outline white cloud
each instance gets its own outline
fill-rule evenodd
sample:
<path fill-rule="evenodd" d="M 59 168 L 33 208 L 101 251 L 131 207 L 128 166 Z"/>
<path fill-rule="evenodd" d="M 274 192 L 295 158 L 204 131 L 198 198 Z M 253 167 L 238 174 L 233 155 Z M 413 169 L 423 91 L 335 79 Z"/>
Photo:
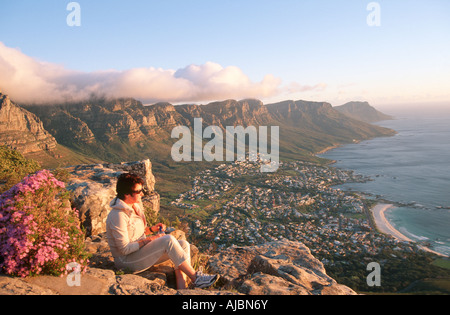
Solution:
<path fill-rule="evenodd" d="M 216 63 L 208 62 L 202 65 L 190 65 L 178 71 L 153 68 L 138 68 L 122 71 L 109 70 L 86 73 L 67 69 L 60 65 L 39 61 L 24 54 L 19 49 L 9 48 L 0 41 L 0 88 L 15 101 L 21 103 L 54 103 L 68 101 L 77 101 L 86 99 L 93 95 L 109 97 L 132 97 L 147 103 L 162 101 L 175 102 L 191 102 L 230 99 L 257 98 L 261 99 L 273 97 L 287 92 L 291 93 L 324 88 L 321 84 L 314 86 L 302 86 L 296 83 L 292 83 L 287 87 L 281 87 L 282 80 L 271 75 L 266 75 L 261 82 L 252 82 L 246 74 L 239 68 L 234 66 L 224 67 Z"/>
<path fill-rule="evenodd" d="M 300 85 L 300 84 L 296 82 L 292 82 L 283 89 L 289 94 L 301 92 L 318 91 L 323 91 L 327 88 L 327 84 L 323 83 L 320 83 L 313 86 L 305 85 Z"/>

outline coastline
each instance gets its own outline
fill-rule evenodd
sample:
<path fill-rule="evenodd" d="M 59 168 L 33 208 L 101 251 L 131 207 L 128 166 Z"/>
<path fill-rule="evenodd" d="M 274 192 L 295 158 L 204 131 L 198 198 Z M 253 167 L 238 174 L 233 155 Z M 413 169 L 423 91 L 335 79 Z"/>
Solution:
<path fill-rule="evenodd" d="M 315 155 L 315 156 L 326 153 L 327 152 L 334 149 L 341 147 L 341 144 L 337 144 L 339 145 L 333 145 L 325 148 L 313 154 Z"/>
<path fill-rule="evenodd" d="M 377 229 L 382 233 L 390 235 L 397 239 L 397 240 L 402 241 L 417 243 L 417 242 L 407 237 L 394 228 L 386 218 L 385 213 L 388 209 L 396 207 L 392 204 L 379 203 L 370 209 L 373 216 L 375 223 Z M 440 256 L 447 257 L 447 256 L 432 250 L 429 248 L 422 245 L 419 245 L 420 248 L 426 251 Z"/>
<path fill-rule="evenodd" d="M 385 216 L 385 212 L 389 209 L 394 207 L 394 205 L 390 204 L 378 203 L 371 209 L 377 229 L 382 233 L 391 235 L 399 241 L 414 242 L 414 241 L 402 234 L 391 225 Z"/>
<path fill-rule="evenodd" d="M 386 235 L 391 236 L 395 239 L 401 242 L 408 242 L 413 244 L 422 250 L 442 257 L 449 258 L 450 255 L 438 252 L 432 249 L 433 243 L 426 243 L 417 239 L 411 239 L 410 237 L 415 237 L 412 233 L 409 238 L 405 234 L 409 233 L 409 232 L 402 233 L 390 223 L 386 217 L 385 212 L 389 209 L 402 207 L 402 205 L 395 205 L 395 201 L 391 203 L 389 200 L 379 199 L 375 205 L 368 210 L 368 214 L 371 215 L 375 229 L 379 232 Z M 329 160 L 328 165 L 337 164 L 338 161 L 329 156 L 325 154 L 348 144 L 329 146 L 316 153 L 316 156 L 325 155 L 319 157 Z M 338 168 L 354 170 L 352 167 L 347 165 L 347 167 L 337 165 Z M 353 192 L 357 192 L 360 190 L 354 187 Z M 396 131 L 396 135 L 401 132 Z M 439 248 L 437 244 L 435 248 Z"/>

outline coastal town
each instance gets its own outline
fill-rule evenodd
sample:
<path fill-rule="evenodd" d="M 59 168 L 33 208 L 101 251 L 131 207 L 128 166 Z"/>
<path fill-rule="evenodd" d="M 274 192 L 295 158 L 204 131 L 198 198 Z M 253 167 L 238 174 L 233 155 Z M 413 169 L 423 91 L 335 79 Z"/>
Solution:
<path fill-rule="evenodd" d="M 171 204 L 184 210 L 184 217 L 190 219 L 190 234 L 197 240 L 197 244 L 204 250 L 223 247 L 255 245 L 282 239 L 302 242 L 309 247 L 313 255 L 320 258 L 325 265 L 355 254 L 369 256 L 374 255 L 387 248 L 399 252 L 415 252 L 420 250 L 416 244 L 399 240 L 377 231 L 370 209 L 377 201 L 363 198 L 356 193 L 342 190 L 334 186 L 351 181 L 363 182 L 371 179 L 356 174 L 352 171 L 341 170 L 334 167 L 299 161 L 281 162 L 278 172 L 273 174 L 260 173 L 260 161 L 252 162 L 248 160 L 220 165 L 215 168 L 203 171 L 192 179 L 192 189 L 178 196 Z"/>

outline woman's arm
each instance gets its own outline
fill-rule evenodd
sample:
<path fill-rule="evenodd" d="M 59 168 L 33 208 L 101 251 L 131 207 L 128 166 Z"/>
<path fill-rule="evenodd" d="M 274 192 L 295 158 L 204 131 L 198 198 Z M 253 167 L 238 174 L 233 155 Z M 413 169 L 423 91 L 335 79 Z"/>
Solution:
<path fill-rule="evenodd" d="M 111 220 L 107 223 L 109 223 L 108 229 L 109 228 L 115 243 L 117 249 L 121 255 L 125 256 L 137 251 L 140 247 L 138 242 L 130 242 L 127 225 L 128 226 L 129 219 L 128 215 L 123 212 L 117 212 L 117 214 L 111 216 Z"/>

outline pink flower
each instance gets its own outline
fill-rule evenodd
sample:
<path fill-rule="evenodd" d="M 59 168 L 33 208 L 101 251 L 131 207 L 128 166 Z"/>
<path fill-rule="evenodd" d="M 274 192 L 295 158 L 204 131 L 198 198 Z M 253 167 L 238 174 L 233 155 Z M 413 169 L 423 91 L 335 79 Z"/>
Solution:
<path fill-rule="evenodd" d="M 49 273 L 59 276 L 64 270 L 64 266 L 71 260 L 75 261 L 79 260 L 85 269 L 88 262 L 86 252 L 78 249 L 75 253 L 72 248 L 78 248 L 78 242 L 84 241 L 84 236 L 80 229 L 77 211 L 68 211 L 63 205 L 67 203 L 60 193 L 65 191 L 65 184 L 55 179 L 49 171 L 44 170 L 29 176 L 6 192 L 0 195 L 0 252 L 5 259 L 0 265 L 8 274 L 24 277 L 32 274 Z"/>

